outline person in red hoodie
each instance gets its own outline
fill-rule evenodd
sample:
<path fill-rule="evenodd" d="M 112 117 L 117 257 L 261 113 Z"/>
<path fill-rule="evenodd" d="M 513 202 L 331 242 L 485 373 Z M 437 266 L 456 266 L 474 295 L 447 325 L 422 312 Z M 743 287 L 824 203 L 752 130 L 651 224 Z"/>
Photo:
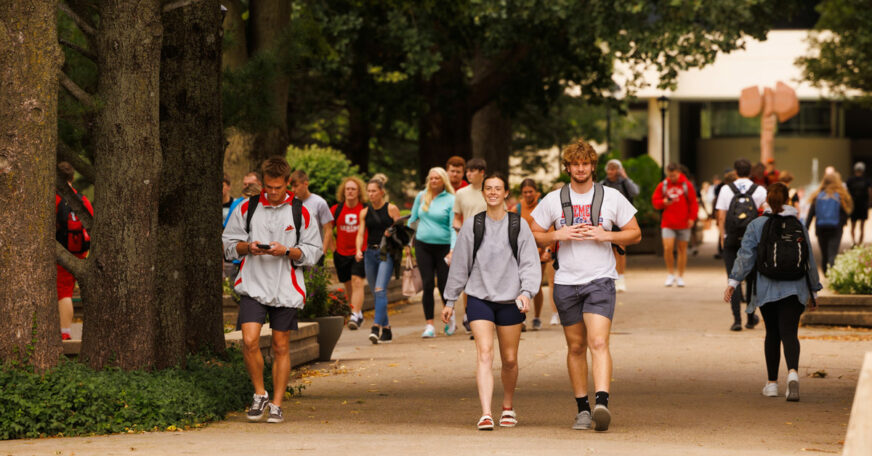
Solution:
<path fill-rule="evenodd" d="M 652 196 L 652 203 L 655 209 L 663 211 L 661 225 L 665 264 L 668 272 L 665 286 L 669 287 L 674 284 L 680 287 L 685 286 L 683 277 L 687 260 L 687 248 L 691 233 L 691 229 L 697 217 L 698 203 L 693 185 L 680 170 L 679 164 L 671 163 L 667 167 L 667 178 L 657 186 Z M 672 254 L 677 242 L 677 278 L 675 274 L 675 261 Z"/>

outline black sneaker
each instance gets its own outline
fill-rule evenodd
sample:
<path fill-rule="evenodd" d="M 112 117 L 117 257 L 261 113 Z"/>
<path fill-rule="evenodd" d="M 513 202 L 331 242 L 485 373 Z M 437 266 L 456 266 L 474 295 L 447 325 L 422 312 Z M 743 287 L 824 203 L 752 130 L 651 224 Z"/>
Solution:
<path fill-rule="evenodd" d="M 759 322 L 759 317 L 755 314 L 749 314 L 747 322 L 745 326 L 745 328 L 750 329 L 754 329 L 755 327 Z"/>
<path fill-rule="evenodd" d="M 371 333 L 369 336 L 369 340 L 374 344 L 378 344 L 379 342 L 379 332 L 380 328 L 377 326 L 372 326 L 371 329 Z"/>
<path fill-rule="evenodd" d="M 462 322 L 462 326 L 463 326 L 467 334 L 471 334 L 471 329 L 467 316 L 464 316 L 464 318 Z"/>
<path fill-rule="evenodd" d="M 730 328 L 731 331 L 741 331 L 742 329 L 742 327 L 741 322 L 734 322 L 734 323 Z"/>
<path fill-rule="evenodd" d="M 251 421 L 256 421 L 261 419 L 266 413 L 267 405 L 269 402 L 269 398 L 268 393 L 266 395 L 260 396 L 256 394 L 253 396 L 253 400 L 251 405 L 247 413 L 247 418 Z"/>
<path fill-rule="evenodd" d="M 380 336 L 378 342 L 381 343 L 391 343 L 392 341 L 392 335 L 391 328 L 383 328 Z"/>
<path fill-rule="evenodd" d="M 278 406 L 269 402 L 269 416 L 267 420 L 268 423 L 278 423 L 283 422 L 283 416 L 282 409 Z"/>
<path fill-rule="evenodd" d="M 363 318 L 352 314 L 352 315 L 349 320 L 347 325 L 350 330 L 357 330 L 363 323 Z"/>

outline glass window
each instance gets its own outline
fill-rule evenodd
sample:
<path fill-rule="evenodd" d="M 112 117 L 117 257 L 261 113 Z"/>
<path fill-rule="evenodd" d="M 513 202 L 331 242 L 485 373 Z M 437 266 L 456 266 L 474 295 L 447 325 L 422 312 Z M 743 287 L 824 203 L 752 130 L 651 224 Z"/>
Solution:
<path fill-rule="evenodd" d="M 785 122 L 777 124 L 777 136 L 831 136 L 831 120 L 832 110 L 829 102 L 800 102 L 800 110 L 798 114 Z"/>

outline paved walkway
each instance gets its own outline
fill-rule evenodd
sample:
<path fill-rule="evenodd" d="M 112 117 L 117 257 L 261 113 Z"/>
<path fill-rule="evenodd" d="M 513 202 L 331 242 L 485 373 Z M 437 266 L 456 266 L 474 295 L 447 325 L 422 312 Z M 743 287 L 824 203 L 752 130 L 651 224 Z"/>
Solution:
<path fill-rule="evenodd" d="M 662 287 L 665 276 L 660 259 L 649 255 L 629 258 L 628 292 L 619 295 L 611 342 L 615 365 L 611 404 L 614 419 L 608 433 L 570 430 L 575 408 L 565 368 L 565 344 L 557 326 L 523 334 L 519 356 L 520 376 L 515 406 L 521 423 L 517 428 L 480 432 L 473 427 L 480 414 L 474 377 L 475 355 L 473 342 L 461 334 L 422 341 L 423 314 L 418 303 L 400 307 L 391 316 L 395 334 L 394 344 L 373 346 L 366 340 L 367 331 L 345 331 L 333 356 L 337 362 L 314 365 L 327 374 L 297 381 L 310 381 L 302 397 L 286 402 L 284 424 L 249 424 L 240 413 L 197 431 L 0 442 L 0 454 L 82 455 L 87 454 L 403 454 L 545 454 L 601 455 L 612 454 L 727 455 L 840 454 L 863 353 L 872 349 L 872 331 L 803 328 L 800 367 L 802 401 L 788 404 L 783 398 L 766 398 L 759 393 L 765 381 L 762 328 L 733 333 L 728 330 L 733 317 L 721 297 L 725 284 L 722 262 L 713 260 L 711 244 L 691 260 L 685 289 Z M 826 372 L 826 378 L 811 378 L 816 371 Z M 499 386 L 494 401 L 499 405 Z M 547 323 L 550 309 L 542 317 Z"/>

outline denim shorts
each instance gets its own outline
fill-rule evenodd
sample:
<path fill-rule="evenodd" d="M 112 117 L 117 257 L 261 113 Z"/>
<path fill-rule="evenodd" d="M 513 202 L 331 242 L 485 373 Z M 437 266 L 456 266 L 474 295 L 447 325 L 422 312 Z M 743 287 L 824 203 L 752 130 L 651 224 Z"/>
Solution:
<path fill-rule="evenodd" d="M 688 242 L 691 236 L 691 229 L 683 229 L 677 230 L 669 228 L 661 228 L 662 234 L 661 233 L 662 238 L 674 238 L 679 241 L 683 241 Z"/>
<path fill-rule="evenodd" d="M 567 285 L 555 284 L 553 294 L 554 303 L 557 308 L 562 326 L 569 326 L 583 321 L 583 313 L 591 313 L 601 315 L 611 320 L 614 314 L 616 300 L 614 278 L 601 278 L 582 285 Z"/>
<path fill-rule="evenodd" d="M 467 297 L 466 312 L 468 321 L 481 320 L 486 320 L 492 322 L 498 326 L 510 326 L 520 324 L 526 320 L 525 314 L 521 313 L 515 303 L 498 303 L 484 300 L 468 295 Z"/>

